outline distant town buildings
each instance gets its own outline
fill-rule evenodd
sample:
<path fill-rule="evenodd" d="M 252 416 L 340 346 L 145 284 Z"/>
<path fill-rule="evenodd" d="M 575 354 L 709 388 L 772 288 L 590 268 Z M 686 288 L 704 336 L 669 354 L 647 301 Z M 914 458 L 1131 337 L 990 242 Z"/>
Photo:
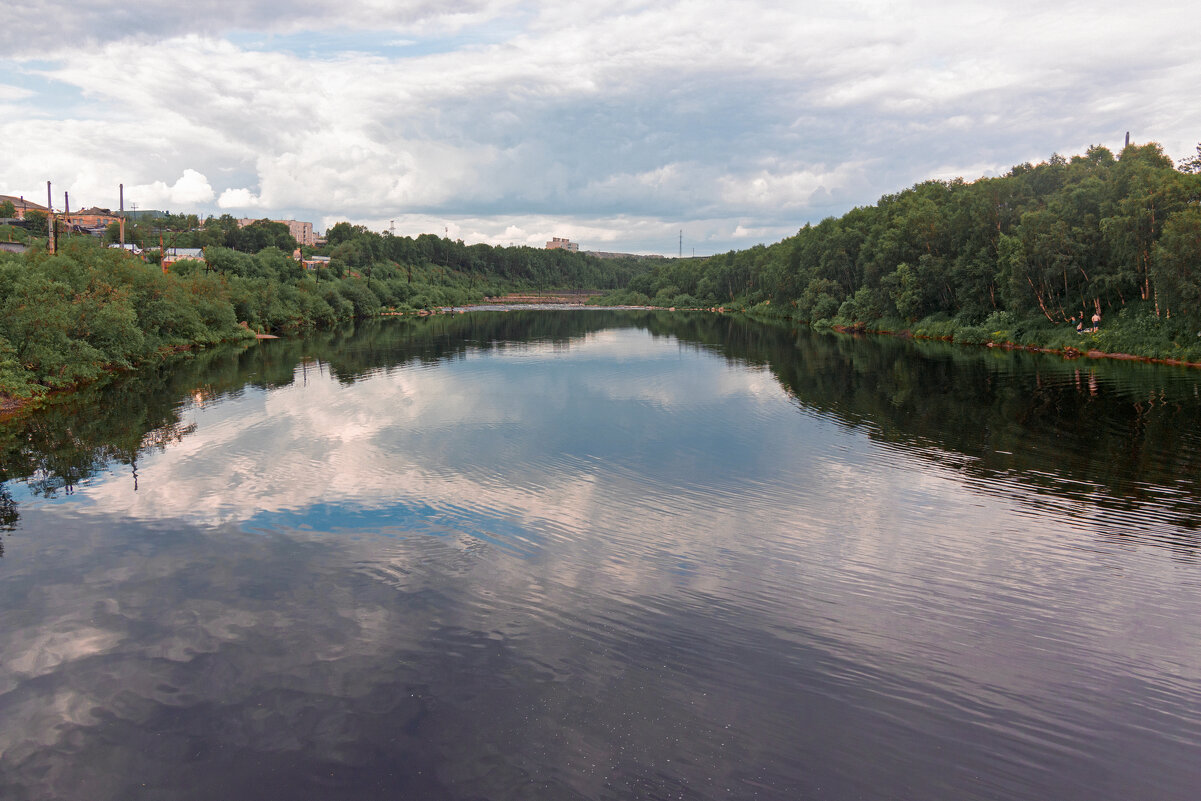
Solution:
<path fill-rule="evenodd" d="M 46 207 L 33 202 L 18 196 L 0 195 L 0 205 L 7 201 L 13 204 L 16 213 L 15 218 L 24 220 L 27 211 L 37 211 L 44 214 L 48 211 Z"/>
<path fill-rule="evenodd" d="M 88 227 L 94 227 L 102 225 L 106 225 L 119 220 L 120 216 L 109 209 L 94 206 L 71 214 L 69 219 L 74 224 L 79 224 Z"/>
<path fill-rule="evenodd" d="M 67 225 L 79 229 L 98 230 L 102 236 L 104 230 L 109 224 L 119 221 L 119 215 L 114 213 L 110 210 L 97 207 L 93 207 L 67 215 L 63 218 Z"/>
<path fill-rule="evenodd" d="M 317 240 L 313 230 L 313 226 L 311 222 L 292 220 L 270 220 L 287 226 L 290 234 L 300 246 L 317 246 Z M 237 221 L 240 229 L 258 221 L 257 219 L 242 218 Z"/>
<path fill-rule="evenodd" d="M 298 246 L 293 253 L 293 259 L 301 263 L 305 269 L 312 270 L 330 267 L 331 257 L 327 256 L 319 256 L 315 255 L 307 257 L 303 256 L 301 250 Z"/>
<path fill-rule="evenodd" d="M 546 243 L 545 249 L 563 249 L 571 251 L 578 251 L 579 247 L 578 243 L 574 243 L 567 238 L 556 237 L 552 237 L 552 240 Z"/>
<path fill-rule="evenodd" d="M 189 260 L 202 261 L 206 260 L 202 248 L 181 248 L 169 247 L 164 250 L 162 254 L 161 263 L 164 270 L 176 262 Z"/>

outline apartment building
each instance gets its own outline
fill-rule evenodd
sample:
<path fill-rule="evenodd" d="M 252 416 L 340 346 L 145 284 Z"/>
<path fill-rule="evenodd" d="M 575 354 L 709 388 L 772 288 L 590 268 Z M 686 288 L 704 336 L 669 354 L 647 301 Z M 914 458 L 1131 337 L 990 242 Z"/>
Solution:
<path fill-rule="evenodd" d="M 545 249 L 563 249 L 571 251 L 578 251 L 579 247 L 578 243 L 574 243 L 567 238 L 556 237 L 552 237 L 552 240 L 546 243 Z"/>
<path fill-rule="evenodd" d="M 287 226 L 290 234 L 300 246 L 317 246 L 317 240 L 313 230 L 313 226 L 311 222 L 292 220 L 270 220 Z M 237 220 L 240 228 L 245 227 L 257 221 L 256 219 L 245 218 Z"/>

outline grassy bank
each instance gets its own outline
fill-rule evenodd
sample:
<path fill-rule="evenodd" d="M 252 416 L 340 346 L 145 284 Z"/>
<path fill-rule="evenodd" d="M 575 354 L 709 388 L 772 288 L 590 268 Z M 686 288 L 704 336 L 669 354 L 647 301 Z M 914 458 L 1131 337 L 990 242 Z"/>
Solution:
<path fill-rule="evenodd" d="M 1072 322 L 1055 323 L 1042 316 L 1020 316 L 1010 311 L 995 311 L 981 321 L 971 321 L 937 312 L 913 322 L 895 316 L 866 318 L 841 314 L 815 320 L 804 319 L 791 305 L 776 305 L 768 301 L 748 305 L 737 300 L 720 307 L 725 311 L 740 313 L 759 320 L 809 326 L 813 328 L 906 336 L 945 341 L 966 345 L 1032 349 L 1059 353 L 1068 357 L 1084 355 L 1140 358 L 1149 360 L 1201 366 L 1201 329 L 1195 320 L 1157 315 L 1152 303 L 1135 301 L 1124 306 L 1113 315 L 1102 320 L 1096 331 L 1078 332 Z M 714 308 L 695 298 L 680 295 L 652 298 L 636 291 L 623 290 L 594 297 L 590 302 L 599 305 L 631 305 L 683 309 Z"/>
<path fill-rule="evenodd" d="M 1201 332 L 1192 321 L 1158 317 L 1150 304 L 1133 303 L 1123 307 L 1116 315 L 1102 320 L 1096 331 L 1078 332 L 1073 324 L 1051 322 L 1044 317 L 1019 317 L 1011 312 L 995 312 L 980 323 L 973 323 L 938 313 L 913 322 L 897 318 L 878 318 L 868 321 L 839 316 L 809 322 L 770 304 L 762 304 L 739 310 L 754 318 L 808 325 L 814 328 L 906 336 L 945 341 L 963 345 L 1032 349 L 1057 353 L 1067 357 L 1088 356 L 1129 357 L 1201 367 Z"/>

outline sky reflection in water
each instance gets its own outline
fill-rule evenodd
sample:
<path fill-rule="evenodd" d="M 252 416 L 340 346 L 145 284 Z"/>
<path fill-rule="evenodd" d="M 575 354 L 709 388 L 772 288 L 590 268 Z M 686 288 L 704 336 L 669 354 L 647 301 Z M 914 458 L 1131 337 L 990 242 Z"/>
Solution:
<path fill-rule="evenodd" d="M 1194 756 L 1201 741 L 1201 580 L 1189 550 L 1157 547 L 1163 529 L 1187 541 L 1189 507 L 1156 517 L 1155 499 L 1129 503 L 1053 462 L 1045 465 L 1050 491 L 1029 470 L 976 469 L 993 459 L 922 439 L 919 420 L 890 438 L 898 419 L 871 415 L 853 392 L 819 398 L 786 373 L 817 375 L 830 364 L 757 365 L 644 328 L 600 326 L 573 339 L 465 347 L 442 359 L 379 366 L 349 377 L 324 361 L 308 360 L 285 387 L 253 388 L 181 409 L 193 432 L 138 459 L 136 493 L 130 465 L 117 465 L 50 502 L 10 485 L 22 513 L 1 565 L 0 796 L 7 798 L 836 798 L 1188 798 L 1201 780 Z M 991 376 L 1035 396 L 1044 378 L 1016 368 Z M 1052 452 L 1088 450 L 1067 426 Z M 1122 425 L 1120 410 L 1095 425 Z"/>

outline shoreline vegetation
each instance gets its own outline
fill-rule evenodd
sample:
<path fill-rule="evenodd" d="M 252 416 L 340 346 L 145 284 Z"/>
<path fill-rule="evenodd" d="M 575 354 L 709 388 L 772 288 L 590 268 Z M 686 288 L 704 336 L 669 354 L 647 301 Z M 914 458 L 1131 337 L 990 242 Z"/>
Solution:
<path fill-rule="evenodd" d="M 596 299 L 598 303 L 684 308 L 723 306 L 755 317 L 836 330 L 892 333 L 972 345 L 1040 350 L 1069 356 L 1097 353 L 1174 364 L 1201 364 L 1201 152 L 1175 167 L 1156 143 L 1126 146 L 1117 157 L 1101 146 L 1069 159 L 1055 154 L 1046 163 L 1017 165 L 1004 176 L 973 181 L 927 181 L 866 206 L 803 228 L 779 243 L 716 255 L 703 260 L 672 260 L 657 264 L 623 288 Z"/>
<path fill-rule="evenodd" d="M 204 259 L 176 261 L 163 270 L 155 253 L 146 261 L 87 236 L 63 237 L 52 254 L 28 231 L 17 232 L 31 246 L 23 253 L 0 252 L 0 418 L 121 371 L 190 351 L 376 316 L 431 315 L 448 308 L 482 304 L 565 304 L 739 313 L 754 319 L 853 333 L 876 333 L 1078 357 L 1137 359 L 1174 365 L 1201 366 L 1201 153 L 1175 167 L 1156 144 L 1126 146 L 1118 156 L 1099 146 L 1070 159 L 1057 155 L 1038 165 L 1020 164 L 1000 178 L 925 182 L 800 231 L 780 242 L 698 259 L 630 258 L 601 260 L 580 252 L 467 244 L 431 235 L 399 237 L 340 222 L 330 229 L 323 249 L 298 248 L 283 225 L 265 220 L 240 228 L 230 215 L 204 220 L 177 214 L 156 231 L 139 222 L 126 231 L 138 245 L 158 237 L 179 248 L 203 248 Z M 314 270 L 302 258 L 327 256 Z"/>
<path fill-rule="evenodd" d="M 204 246 L 204 259 L 174 261 L 163 269 L 155 253 L 148 262 L 87 236 L 61 237 L 57 254 L 36 240 L 24 253 L 0 252 L 0 419 L 125 370 L 220 344 L 243 342 L 384 315 L 428 315 L 444 308 L 482 302 L 514 292 L 527 301 L 554 298 L 580 304 L 599 291 L 619 287 L 648 267 L 642 258 L 601 260 L 573 252 L 472 246 L 424 235 L 415 239 L 376 234 L 342 222 L 330 229 L 329 263 L 312 270 L 285 250 L 296 243 L 278 238 L 252 254 L 218 244 Z"/>

